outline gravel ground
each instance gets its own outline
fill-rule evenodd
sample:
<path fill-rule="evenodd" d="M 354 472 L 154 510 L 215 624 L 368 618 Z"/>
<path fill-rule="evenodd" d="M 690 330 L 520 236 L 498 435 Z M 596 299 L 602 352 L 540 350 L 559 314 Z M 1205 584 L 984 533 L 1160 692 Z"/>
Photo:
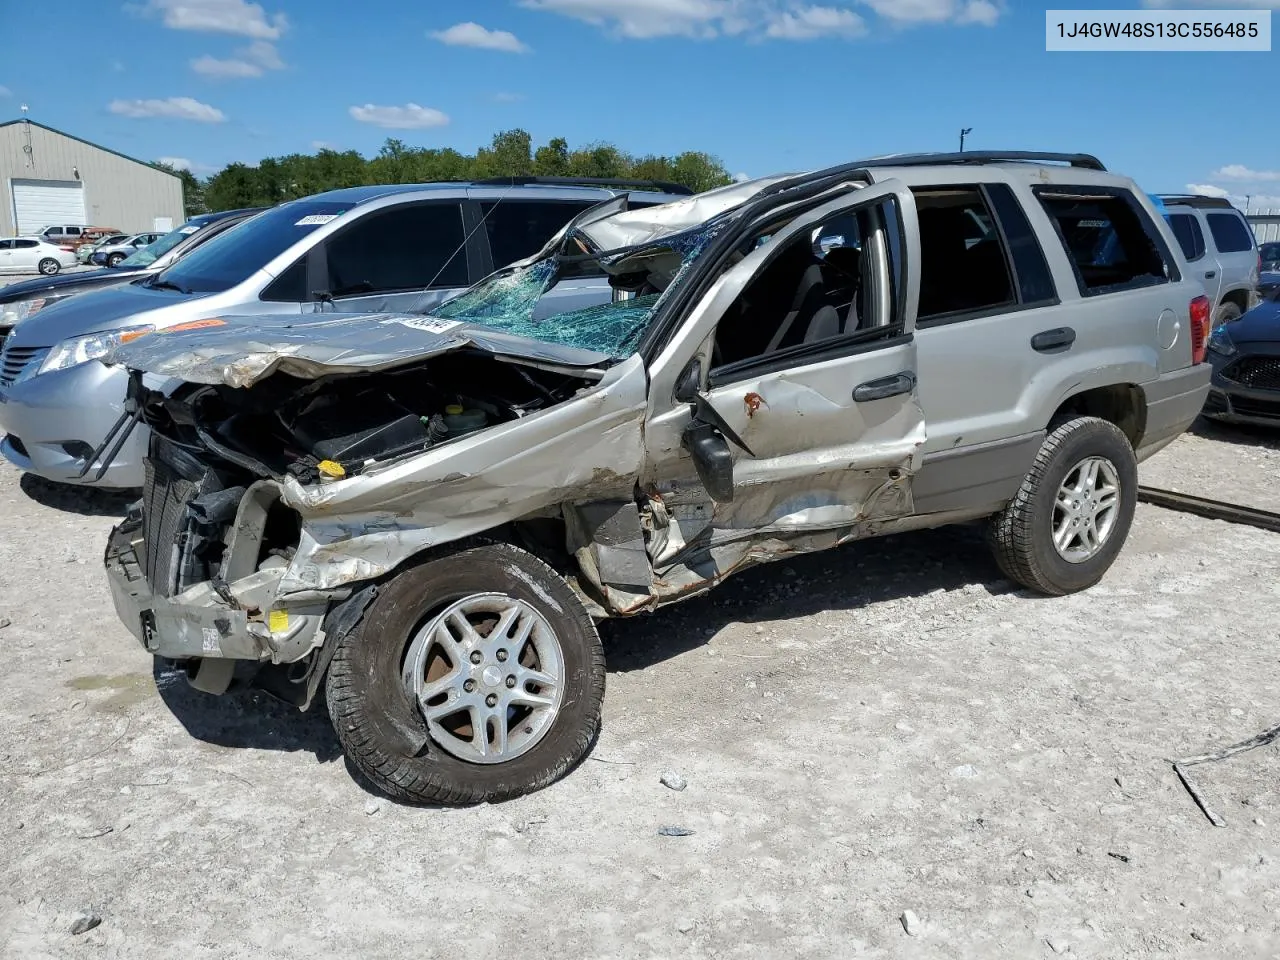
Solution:
<path fill-rule="evenodd" d="M 0 956 L 129 958 L 426 957 L 537 955 L 635 957 L 1274 957 L 1280 938 L 1280 757 L 1271 747 L 1196 768 L 1197 781 L 1228 826 L 1211 827 L 1165 761 L 1231 744 L 1280 723 L 1278 535 L 1141 506 L 1128 546 L 1103 584 L 1077 597 L 1041 600 L 1004 582 L 972 528 L 953 528 L 876 541 L 758 569 L 732 580 L 712 596 L 603 630 L 611 663 L 604 732 L 592 756 L 564 782 L 521 801 L 464 810 L 399 808 L 367 792 L 348 773 L 325 717 L 301 715 L 255 694 L 208 699 L 154 666 L 115 618 L 99 563 L 105 535 L 124 499 L 50 487 L 0 465 L 0 625 L 0 646 L 9 658 L 0 732 Z M 1277 448 L 1267 437 L 1209 428 L 1180 440 L 1143 469 L 1145 482 L 1274 507 Z M 669 767 L 689 781 L 679 793 L 658 782 Z M 69 932 L 85 912 L 102 922 L 79 937 Z M 658 836 L 666 825 L 692 829 L 690 837 Z"/>

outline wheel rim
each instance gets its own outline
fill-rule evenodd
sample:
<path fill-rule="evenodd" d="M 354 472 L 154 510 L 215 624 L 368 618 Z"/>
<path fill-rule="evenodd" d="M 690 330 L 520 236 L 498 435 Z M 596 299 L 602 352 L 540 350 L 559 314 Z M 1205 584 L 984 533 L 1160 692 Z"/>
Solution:
<path fill-rule="evenodd" d="M 561 645 L 547 619 L 528 603 L 503 594 L 473 594 L 449 605 L 419 630 L 409 645 L 401 676 L 406 690 L 417 703 L 433 740 L 449 754 L 472 763 L 493 764 L 512 760 L 530 751 L 550 730 L 562 704 L 564 685 L 564 659 Z"/>
<path fill-rule="evenodd" d="M 45 274 L 54 274 L 57 270 L 57 262 L 47 259 L 40 262 L 40 271 Z"/>
<path fill-rule="evenodd" d="M 1102 457 L 1089 457 L 1076 464 L 1067 474 L 1057 494 L 1053 518 L 1053 543 L 1060 556 L 1071 563 L 1082 563 L 1096 556 L 1105 546 L 1113 534 L 1119 515 L 1121 488 L 1117 470 L 1111 461 Z"/>

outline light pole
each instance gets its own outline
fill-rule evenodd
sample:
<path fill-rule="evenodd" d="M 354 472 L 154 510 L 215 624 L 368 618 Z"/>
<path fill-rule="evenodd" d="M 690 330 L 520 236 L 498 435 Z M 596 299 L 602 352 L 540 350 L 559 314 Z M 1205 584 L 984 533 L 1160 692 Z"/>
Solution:
<path fill-rule="evenodd" d="M 960 152 L 964 152 L 966 137 L 973 132 L 973 128 L 962 128 L 960 132 Z"/>

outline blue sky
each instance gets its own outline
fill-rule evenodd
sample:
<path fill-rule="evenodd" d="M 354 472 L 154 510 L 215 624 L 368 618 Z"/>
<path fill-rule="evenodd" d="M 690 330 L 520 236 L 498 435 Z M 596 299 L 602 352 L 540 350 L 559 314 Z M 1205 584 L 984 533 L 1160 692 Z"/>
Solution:
<path fill-rule="evenodd" d="M 7 42 L 0 66 L 0 120 L 15 117 L 26 102 L 32 119 L 143 159 L 175 158 L 202 175 L 227 163 L 328 146 L 371 154 L 388 135 L 422 146 L 452 146 L 470 152 L 499 130 L 522 126 L 539 142 L 562 135 L 573 145 L 606 139 L 636 154 L 702 149 L 719 155 L 732 172 L 756 176 L 889 152 L 955 149 L 960 127 L 973 127 L 970 148 L 1088 150 L 1152 190 L 1169 191 L 1200 185 L 1280 208 L 1280 134 L 1272 94 L 1280 53 L 1046 53 L 1044 4 L 996 0 L 282 0 L 110 0 L 63 4 L 57 16 L 27 0 L 0 0 Z M 1146 0 L 1146 6 L 1280 7 L 1280 0 Z M 1124 4 L 1078 1 L 1054 7 L 1109 8 Z"/>

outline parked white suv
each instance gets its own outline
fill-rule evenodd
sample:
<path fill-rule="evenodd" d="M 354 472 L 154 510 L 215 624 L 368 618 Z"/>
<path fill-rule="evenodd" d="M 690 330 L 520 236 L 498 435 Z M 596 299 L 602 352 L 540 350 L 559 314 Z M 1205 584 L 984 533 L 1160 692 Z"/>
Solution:
<path fill-rule="evenodd" d="M 1213 326 L 1217 326 L 1239 318 L 1256 304 L 1261 260 L 1253 231 L 1241 213 L 1226 199 L 1194 195 L 1161 195 L 1166 217 L 1194 276 L 1201 278 L 1213 307 Z"/>

